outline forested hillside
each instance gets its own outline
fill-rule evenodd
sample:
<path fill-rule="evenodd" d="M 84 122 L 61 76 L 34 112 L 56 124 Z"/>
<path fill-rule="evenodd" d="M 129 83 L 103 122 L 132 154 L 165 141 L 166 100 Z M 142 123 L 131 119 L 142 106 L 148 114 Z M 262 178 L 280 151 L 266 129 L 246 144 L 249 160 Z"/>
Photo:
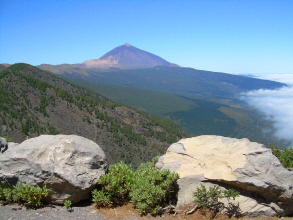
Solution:
<path fill-rule="evenodd" d="M 185 135 L 178 126 L 165 119 L 152 117 L 142 110 L 135 109 L 112 101 L 98 94 L 83 88 L 75 86 L 47 72 L 27 64 L 14 64 L 9 67 L 0 73 L 0 115 L 1 119 L 0 124 L 0 135 L 10 137 L 16 142 L 20 142 L 29 137 L 33 137 L 43 134 L 76 134 L 90 139 L 98 143 L 105 152 L 110 163 L 117 162 L 121 160 L 136 166 L 142 162 L 147 161 L 157 155 L 164 153 L 168 146 Z"/>
<path fill-rule="evenodd" d="M 205 135 L 217 135 L 236 138 L 247 138 L 252 141 L 259 142 L 266 144 L 272 143 L 281 146 L 287 146 L 286 142 L 278 139 L 273 135 L 274 129 L 271 122 L 266 120 L 267 119 L 255 110 L 244 105 L 239 99 L 237 104 L 226 104 L 227 100 L 214 99 L 210 100 L 205 96 L 194 98 L 187 97 L 183 95 L 178 95 L 166 92 L 145 89 L 133 88 L 121 86 L 97 83 L 86 80 L 74 78 L 67 78 L 67 80 L 73 83 L 87 88 L 93 91 L 104 95 L 110 99 L 127 105 L 139 107 L 144 109 L 150 113 L 168 118 L 176 122 L 183 129 L 192 136 Z"/>

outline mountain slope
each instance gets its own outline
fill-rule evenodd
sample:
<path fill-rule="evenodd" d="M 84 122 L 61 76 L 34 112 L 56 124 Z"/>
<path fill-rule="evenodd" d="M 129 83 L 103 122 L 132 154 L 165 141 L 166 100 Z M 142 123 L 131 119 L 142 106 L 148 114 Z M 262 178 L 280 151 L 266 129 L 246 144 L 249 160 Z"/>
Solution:
<path fill-rule="evenodd" d="M 192 108 L 197 106 L 194 102 L 187 99 L 183 97 L 169 93 L 162 92 L 153 90 L 134 88 L 105 84 L 91 82 L 87 80 L 72 78 L 67 78 L 68 81 L 72 83 L 89 89 L 100 94 L 102 94 L 114 101 L 139 108 L 143 108 L 149 113 L 162 116 L 171 111 L 184 111 Z"/>
<path fill-rule="evenodd" d="M 0 72 L 5 70 L 8 66 L 9 65 L 0 64 Z"/>
<path fill-rule="evenodd" d="M 135 166 L 155 156 L 164 152 L 171 142 L 176 141 L 184 135 L 177 126 L 167 120 L 154 118 L 144 112 L 119 104 L 113 102 L 102 96 L 80 87 L 75 86 L 49 73 L 27 64 L 15 64 L 0 73 L 0 81 L 1 85 L 0 92 L 0 135 L 11 137 L 15 142 L 20 142 L 29 137 L 33 137 L 42 134 L 75 134 L 83 136 L 97 142 L 105 152 L 110 163 L 117 162 L 122 160 Z"/>
<path fill-rule="evenodd" d="M 125 69 L 142 68 L 148 68 L 158 66 L 178 66 L 169 62 L 158 56 L 143 50 L 137 48 L 127 43 L 123 45 L 115 48 L 104 55 L 99 59 L 89 60 L 82 63 L 87 67 L 96 68 L 108 68 L 112 67 Z"/>
<path fill-rule="evenodd" d="M 267 80 L 263 80 L 244 76 L 186 68 L 165 66 L 158 66 L 150 68 L 125 69 L 111 68 L 90 68 L 80 65 L 41 65 L 40 68 L 51 71 L 68 80 L 114 99 L 117 101 L 145 109 L 150 112 L 168 117 L 177 122 L 188 132 L 193 135 L 210 134 L 214 134 L 241 138 L 245 137 L 255 141 L 278 143 L 273 140 L 271 133 L 266 132 L 272 128 L 259 114 L 247 106 L 240 98 L 242 93 L 259 89 L 276 89 L 285 86 L 285 84 Z M 119 54 L 119 59 L 127 58 L 127 54 L 120 53 L 119 47 L 102 56 L 103 59 L 108 59 L 113 54 Z M 124 48 L 130 47 L 129 45 L 120 46 Z"/>
<path fill-rule="evenodd" d="M 251 109 L 239 98 L 243 92 L 259 89 L 275 89 L 287 85 L 276 82 L 229 74 L 205 71 L 189 68 L 161 67 L 139 69 L 124 70 L 114 69 L 103 70 L 101 69 L 87 69 L 85 74 L 74 69 L 63 69 L 59 76 L 97 92 L 117 101 L 130 105 L 143 108 L 152 113 L 167 117 L 175 121 L 186 131 L 192 135 L 201 135 L 206 134 L 219 135 L 240 138 L 248 138 L 253 141 L 261 141 L 264 143 L 272 143 L 280 145 L 285 144 L 280 142 L 269 133 L 267 131 L 273 128 L 256 112 Z"/>
<path fill-rule="evenodd" d="M 81 78 L 93 82 L 122 86 L 133 88 L 138 88 L 154 90 L 166 92 L 178 95 L 182 95 L 193 98 L 200 98 L 214 100 L 223 100 L 231 102 L 239 102 L 238 98 L 240 93 L 258 89 L 275 89 L 286 85 L 281 83 L 230 74 L 206 71 L 191 69 L 193 68 L 186 68 L 166 67 L 160 66 L 160 67 L 140 69 L 124 70 L 110 70 L 88 69 L 86 75 L 82 72 L 73 72 L 69 69 L 60 71 L 59 74 L 62 78 Z"/>
<path fill-rule="evenodd" d="M 43 64 L 39 66 L 41 69 L 52 72 L 66 78 L 81 78 L 93 82 L 136 88 L 162 91 L 172 93 L 178 95 L 183 95 L 192 98 L 199 98 L 200 96 L 212 100 L 218 100 L 218 99 L 238 102 L 238 97 L 239 93 L 257 89 L 275 89 L 286 85 L 284 84 L 266 80 L 262 80 L 243 76 L 224 73 L 198 70 L 191 68 L 182 68 L 177 65 L 172 64 L 158 56 L 134 47 L 129 44 L 125 44 L 114 49 L 105 54 L 99 59 L 86 61 L 82 64 L 72 64 L 55 65 Z"/>
<path fill-rule="evenodd" d="M 91 82 L 82 79 L 68 78 L 69 81 L 73 83 L 87 88 L 104 95 L 111 99 L 128 105 L 142 108 L 151 113 L 169 118 L 177 123 L 192 136 L 205 135 L 218 135 L 237 138 L 247 138 L 252 141 L 258 142 L 260 141 L 265 144 L 271 143 L 275 145 L 284 146 L 288 146 L 285 142 L 279 140 L 273 136 L 273 129 L 270 123 L 264 117 L 254 110 L 240 105 L 231 105 L 220 102 L 206 100 L 202 97 L 196 98 L 190 98 L 169 93 L 151 90 L 134 88 Z"/>

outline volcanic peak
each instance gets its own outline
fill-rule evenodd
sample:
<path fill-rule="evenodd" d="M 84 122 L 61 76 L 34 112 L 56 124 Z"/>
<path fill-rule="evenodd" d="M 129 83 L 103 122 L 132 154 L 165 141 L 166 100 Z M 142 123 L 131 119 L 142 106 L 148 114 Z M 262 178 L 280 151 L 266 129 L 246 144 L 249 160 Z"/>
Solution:
<path fill-rule="evenodd" d="M 89 68 L 111 68 L 111 67 L 124 69 L 147 68 L 151 68 L 157 66 L 179 66 L 169 62 L 158 56 L 130 45 L 128 42 L 123 45 L 115 48 L 104 55 L 98 59 L 88 60 L 82 64 Z"/>

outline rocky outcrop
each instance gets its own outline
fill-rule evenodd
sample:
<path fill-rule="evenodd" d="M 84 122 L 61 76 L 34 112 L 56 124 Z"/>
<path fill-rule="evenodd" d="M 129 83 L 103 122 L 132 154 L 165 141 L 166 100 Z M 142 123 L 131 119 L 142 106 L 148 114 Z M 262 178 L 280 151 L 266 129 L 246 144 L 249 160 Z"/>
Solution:
<path fill-rule="evenodd" d="M 70 200 L 75 203 L 88 198 L 92 189 L 93 189 L 101 175 L 104 174 L 107 166 L 105 155 L 101 148 L 97 144 L 90 140 L 76 135 L 42 135 L 38 137 L 29 139 L 13 147 L 9 147 L 5 153 L 0 155 L 0 184 L 9 185 L 14 185 L 20 181 L 32 185 L 47 186 L 49 190 L 49 196 L 45 199 L 49 202 L 55 204 L 63 204 L 66 199 Z"/>
<path fill-rule="evenodd" d="M 266 215 L 272 216 L 275 215 L 287 215 L 293 213 L 293 191 L 292 187 L 293 181 L 293 172 L 289 171 L 282 166 L 277 158 L 272 153 L 270 149 L 266 148 L 261 144 L 251 142 L 247 139 L 238 139 L 215 136 L 200 136 L 192 138 L 183 139 L 169 147 L 165 155 L 161 157 L 156 165 L 160 169 L 166 168 L 179 173 L 180 177 L 178 181 L 179 187 L 178 206 L 189 204 L 193 201 L 193 193 L 200 184 L 216 184 L 226 188 L 233 188 L 240 192 L 241 196 L 236 199 L 236 205 L 238 202 L 242 213 L 249 216 Z"/>
<path fill-rule="evenodd" d="M 17 143 L 11 142 L 7 142 L 5 138 L 4 137 L 0 137 L 0 153 L 2 153 L 2 154 L 6 151 L 7 151 L 8 148 L 13 147 L 19 144 Z"/>
<path fill-rule="evenodd" d="M 0 138 L 0 153 L 4 153 L 8 148 L 8 144 L 5 138 L 1 137 Z"/>

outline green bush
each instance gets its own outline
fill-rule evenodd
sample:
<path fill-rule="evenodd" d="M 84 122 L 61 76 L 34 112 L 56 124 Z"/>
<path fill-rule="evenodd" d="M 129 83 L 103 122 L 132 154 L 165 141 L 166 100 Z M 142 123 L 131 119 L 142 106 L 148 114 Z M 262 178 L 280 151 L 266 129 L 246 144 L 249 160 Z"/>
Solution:
<path fill-rule="evenodd" d="M 281 154 L 280 158 L 280 162 L 282 163 L 285 168 L 293 168 L 293 149 L 291 148 L 289 149 L 284 149 L 284 150 Z"/>
<path fill-rule="evenodd" d="M 195 200 L 194 201 L 198 206 L 199 208 L 212 209 L 221 197 L 221 191 L 218 186 L 211 187 L 208 189 L 203 185 L 201 183 L 201 186 L 197 188 L 195 192 L 194 193 Z"/>
<path fill-rule="evenodd" d="M 131 202 L 137 207 L 140 214 L 144 215 L 149 213 L 154 214 L 158 214 L 163 207 L 171 202 L 176 195 L 176 182 L 179 177 L 177 173 L 170 172 L 169 170 L 157 170 L 153 163 L 144 163 L 139 167 L 135 173 L 134 183 L 133 183 L 130 194 Z"/>
<path fill-rule="evenodd" d="M 64 208 L 69 209 L 72 205 L 72 204 L 71 200 L 65 200 L 64 203 Z"/>
<path fill-rule="evenodd" d="M 174 197 L 176 197 L 177 189 L 176 181 L 179 177 L 179 175 L 168 170 L 157 170 L 154 165 L 157 159 L 156 157 L 152 162 L 142 164 L 134 173 L 130 166 L 121 162 L 110 166 L 107 174 L 103 175 L 98 182 L 100 190 L 96 189 L 92 191 L 93 203 L 98 206 L 104 206 L 120 205 L 128 202 L 132 202 L 142 215 L 150 213 L 153 214 L 158 214 L 164 205 L 166 205 L 173 201 L 174 203 Z"/>
<path fill-rule="evenodd" d="M 12 194 L 12 190 L 13 189 L 9 188 L 0 187 L 0 200 L 3 201 L 9 202 L 13 202 Z"/>
<path fill-rule="evenodd" d="M 196 203 L 198 207 L 199 208 L 203 210 L 209 209 L 212 210 L 219 211 L 224 208 L 225 208 L 223 203 L 218 201 L 220 200 L 218 199 L 227 198 L 228 200 L 233 197 L 233 200 L 240 195 L 239 194 L 239 193 L 232 189 L 226 190 L 221 190 L 219 186 L 213 186 L 208 189 L 202 184 L 198 187 L 194 193 L 194 203 Z"/>
<path fill-rule="evenodd" d="M 44 197 L 48 195 L 48 191 L 45 185 L 43 188 L 32 186 L 30 186 L 21 182 L 12 188 L 4 187 L 0 187 L 0 200 L 7 202 L 13 202 L 26 203 L 33 206 L 39 206 L 41 205 L 41 201 Z"/>
<path fill-rule="evenodd" d="M 104 206 L 112 204 L 116 205 L 125 203 L 125 202 L 129 201 L 129 194 L 131 187 L 132 182 L 133 184 L 133 177 L 134 173 L 130 166 L 122 162 L 120 162 L 109 166 L 108 173 L 102 176 L 98 181 L 99 185 L 103 192 L 96 191 L 98 190 L 92 192 L 93 196 L 93 202 L 98 206 Z"/>
<path fill-rule="evenodd" d="M 112 200 L 111 196 L 107 192 L 95 189 L 92 192 L 92 201 L 96 206 L 105 207 L 112 205 Z"/>

